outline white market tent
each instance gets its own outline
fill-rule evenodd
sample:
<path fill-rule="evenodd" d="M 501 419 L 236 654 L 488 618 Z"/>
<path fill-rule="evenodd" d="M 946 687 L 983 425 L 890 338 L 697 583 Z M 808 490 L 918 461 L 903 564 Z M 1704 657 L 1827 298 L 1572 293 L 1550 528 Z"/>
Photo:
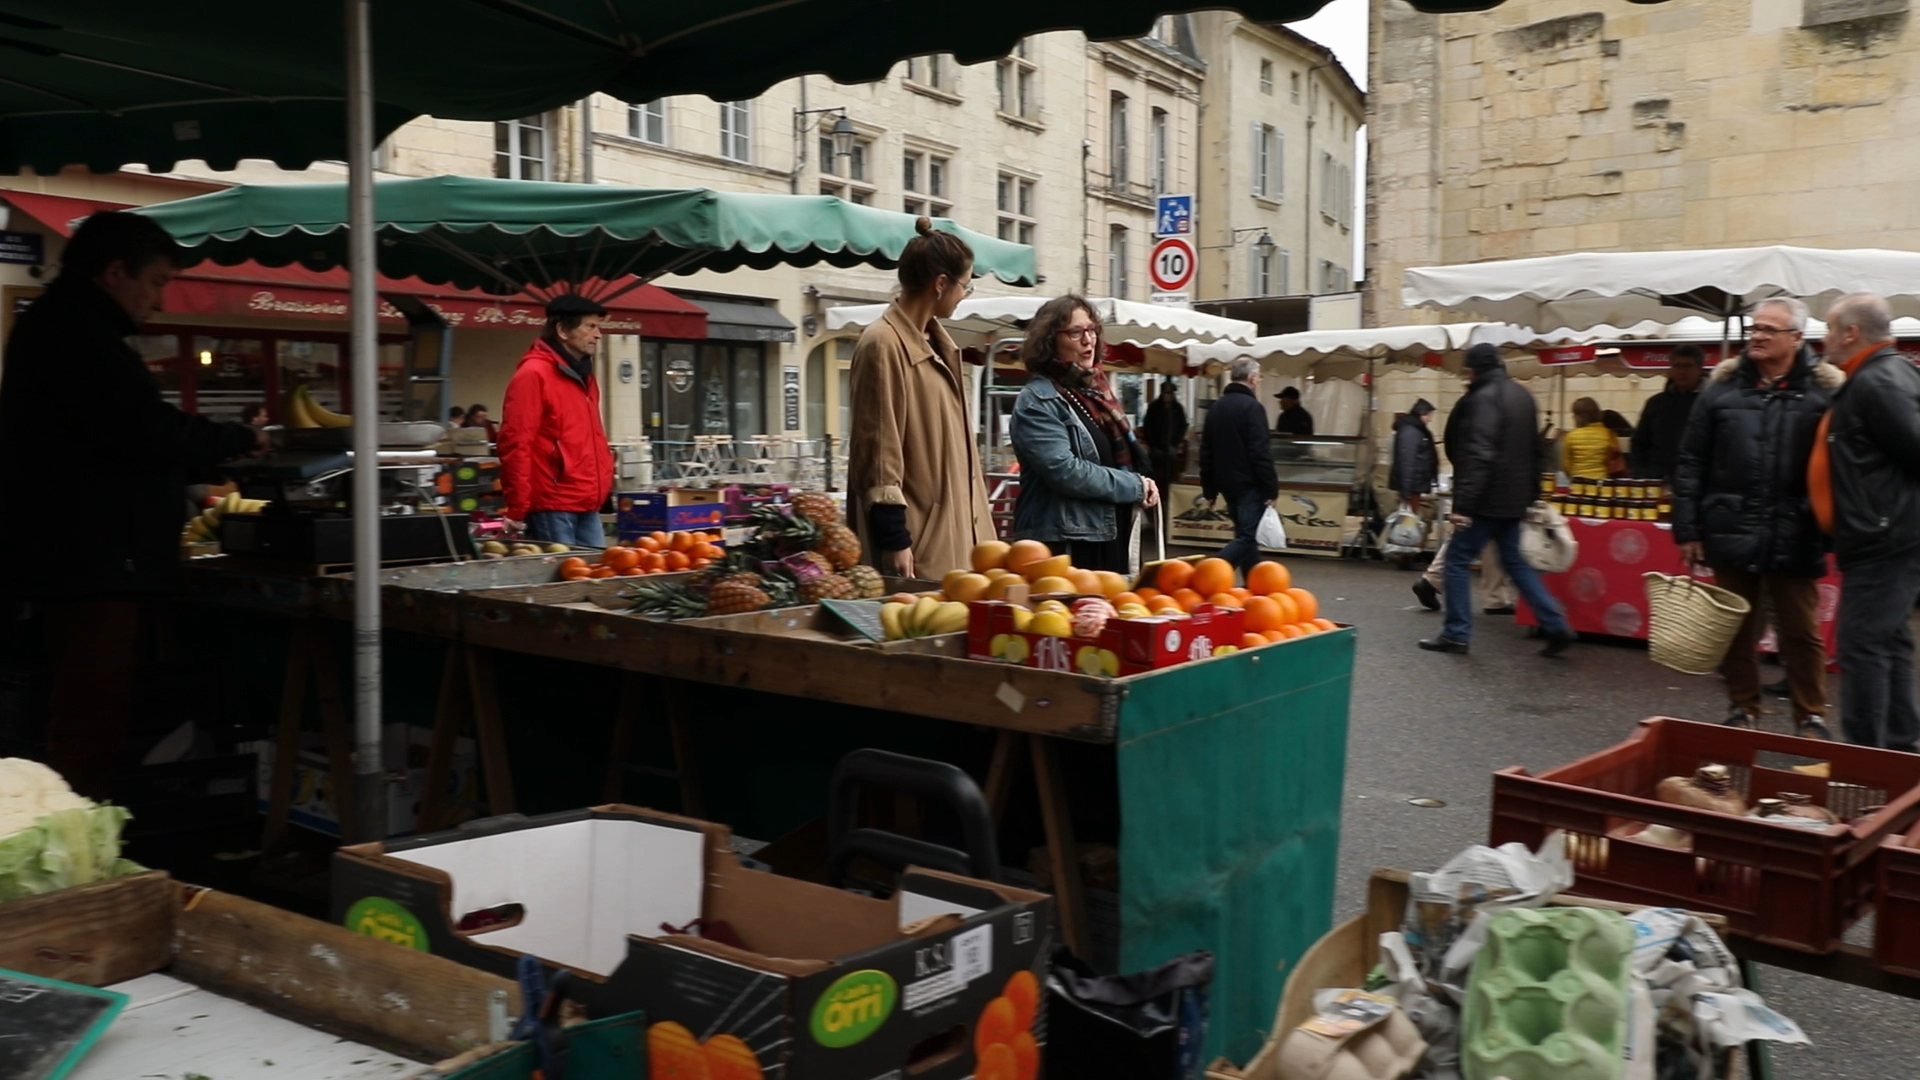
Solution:
<path fill-rule="evenodd" d="M 1226 341 L 1243 344 L 1252 340 L 1258 331 L 1254 323 L 1173 307 L 1141 303 L 1108 297 L 1089 298 L 1103 325 L 1103 339 L 1108 345 L 1129 344 L 1145 349 L 1179 350 L 1195 344 Z M 1031 296 L 974 297 L 961 302 L 945 325 L 961 347 L 981 347 L 1001 338 L 1022 336 L 1024 326 L 1050 297 Z M 828 330 L 861 329 L 883 317 L 889 305 L 873 304 L 829 308 L 825 313 Z"/>
<path fill-rule="evenodd" d="M 1897 316 L 1920 316 L 1920 253 L 1877 249 L 1824 249 L 1778 246 L 1757 248 L 1579 254 L 1408 269 L 1402 281 L 1405 305 L 1463 312 L 1525 326 L 1552 326 L 1583 330 L 1599 326 L 1628 327 L 1649 321 L 1672 322 L 1680 311 L 1693 311 L 1724 320 L 1743 315 L 1758 301 L 1781 296 L 1798 297 L 1820 314 L 1841 295 L 1862 291 L 1885 295 Z"/>

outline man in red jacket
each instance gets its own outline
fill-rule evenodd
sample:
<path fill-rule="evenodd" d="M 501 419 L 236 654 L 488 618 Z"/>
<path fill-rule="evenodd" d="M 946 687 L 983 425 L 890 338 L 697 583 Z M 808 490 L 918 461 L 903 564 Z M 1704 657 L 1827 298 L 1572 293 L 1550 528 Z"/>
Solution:
<path fill-rule="evenodd" d="M 604 531 L 598 514 L 610 495 L 613 475 L 612 455 L 602 424 L 599 390 L 592 366 L 608 309 L 580 295 L 563 294 L 548 302 L 546 326 L 521 361 L 507 388 L 497 440 L 508 522 L 523 523 L 531 539 L 593 548 L 604 547 Z"/>

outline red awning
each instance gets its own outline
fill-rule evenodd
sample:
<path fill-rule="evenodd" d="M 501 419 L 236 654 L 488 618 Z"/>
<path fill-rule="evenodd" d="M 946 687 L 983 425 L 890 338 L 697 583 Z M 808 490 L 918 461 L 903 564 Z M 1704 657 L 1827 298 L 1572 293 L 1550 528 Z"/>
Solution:
<path fill-rule="evenodd" d="M 350 275 L 342 268 L 316 272 L 299 266 L 271 268 L 250 262 L 231 267 L 205 263 L 183 272 L 168 289 L 164 302 L 169 314 L 274 317 L 305 320 L 346 321 Z M 453 327 L 537 330 L 544 322 L 543 303 L 524 294 L 506 297 L 426 283 L 416 278 L 394 279 L 378 276 L 377 291 L 419 297 Z M 604 326 L 609 333 L 696 340 L 707 338 L 706 310 L 650 283 L 634 288 L 606 303 L 611 313 Z M 125 209 L 127 204 L 0 189 L 0 197 L 62 236 L 70 236 L 74 222 L 98 210 Z M 400 311 L 382 301 L 379 314 L 381 322 L 405 323 Z"/>

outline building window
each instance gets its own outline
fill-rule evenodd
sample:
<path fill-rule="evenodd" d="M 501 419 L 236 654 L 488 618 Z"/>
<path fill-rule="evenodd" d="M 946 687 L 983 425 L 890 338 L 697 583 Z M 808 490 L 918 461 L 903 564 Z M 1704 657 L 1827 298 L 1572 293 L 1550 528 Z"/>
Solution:
<path fill-rule="evenodd" d="M 667 107 L 664 98 L 653 102 L 629 105 L 628 133 L 631 138 L 655 145 L 664 146 L 667 142 Z"/>
<path fill-rule="evenodd" d="M 1031 60 L 1029 42 L 1023 39 L 1011 54 L 997 63 L 996 82 L 1000 112 L 1024 118 L 1033 117 L 1037 112 L 1037 103 L 1034 98 L 1036 66 Z"/>
<path fill-rule="evenodd" d="M 818 143 L 821 179 L 820 192 L 824 194 L 837 196 L 859 205 L 872 205 L 875 189 L 872 180 L 872 157 L 874 145 L 871 139 L 855 139 L 848 155 L 843 158 L 835 154 L 832 139 L 826 135 L 821 135 Z"/>
<path fill-rule="evenodd" d="M 906 80 L 920 85 L 943 90 L 951 89 L 949 84 L 951 80 L 946 59 L 943 55 L 936 54 L 911 58 L 907 62 Z"/>
<path fill-rule="evenodd" d="M 1129 180 L 1128 160 L 1130 148 L 1128 138 L 1129 117 L 1127 96 L 1115 92 L 1110 98 L 1109 121 L 1109 135 L 1110 149 L 1109 178 L 1110 186 L 1117 190 L 1126 188 Z"/>
<path fill-rule="evenodd" d="M 1277 200 L 1284 196 L 1284 135 L 1271 125 L 1255 124 L 1252 130 L 1252 168 L 1251 183 L 1252 193 L 1258 197 Z"/>
<path fill-rule="evenodd" d="M 1347 270 L 1329 260 L 1321 260 L 1320 265 L 1320 292 L 1325 293 L 1344 292 L 1350 289 L 1350 281 Z"/>
<path fill-rule="evenodd" d="M 1034 241 L 1036 223 L 1034 219 L 1037 208 L 1035 193 L 1035 180 L 1003 173 L 997 179 L 998 235 L 1000 239 L 1031 245 Z"/>
<path fill-rule="evenodd" d="M 948 158 L 930 152 L 910 150 L 903 155 L 903 172 L 904 212 L 915 215 L 942 216 L 950 214 L 952 205 L 948 185 L 950 162 Z"/>
<path fill-rule="evenodd" d="M 752 163 L 751 101 L 719 102 L 720 116 L 720 157 L 737 162 Z"/>
<path fill-rule="evenodd" d="M 1169 193 L 1169 162 L 1171 151 L 1170 123 L 1168 113 L 1164 110 L 1155 108 L 1151 114 L 1152 180 L 1155 194 Z"/>
<path fill-rule="evenodd" d="M 1302 75 L 1297 71 L 1290 73 L 1290 101 L 1294 104 L 1300 104 L 1301 98 Z"/>
<path fill-rule="evenodd" d="M 1274 69 L 1272 61 L 1263 59 L 1259 62 L 1258 71 L 1258 79 L 1259 91 L 1264 95 L 1271 95 L 1273 91 L 1273 81 Z"/>
<path fill-rule="evenodd" d="M 1109 254 L 1109 283 L 1112 297 L 1126 299 L 1129 291 L 1128 271 L 1129 267 L 1128 242 L 1128 229 L 1123 226 L 1113 226 L 1110 231 Z"/>
<path fill-rule="evenodd" d="M 1325 217 L 1344 226 L 1350 225 L 1353 196 L 1352 168 L 1335 160 L 1330 153 L 1323 153 L 1322 166 L 1320 212 Z"/>
<path fill-rule="evenodd" d="M 1274 295 L 1272 275 L 1275 252 L 1264 251 L 1256 247 L 1250 251 L 1249 282 L 1249 296 L 1267 296 Z"/>
<path fill-rule="evenodd" d="M 1276 251 L 1275 291 L 1273 295 L 1287 295 L 1291 285 L 1291 249 L 1281 248 Z"/>
<path fill-rule="evenodd" d="M 543 115 L 495 123 L 496 148 L 495 177 L 528 180 L 546 180 L 549 172 L 548 117 Z"/>

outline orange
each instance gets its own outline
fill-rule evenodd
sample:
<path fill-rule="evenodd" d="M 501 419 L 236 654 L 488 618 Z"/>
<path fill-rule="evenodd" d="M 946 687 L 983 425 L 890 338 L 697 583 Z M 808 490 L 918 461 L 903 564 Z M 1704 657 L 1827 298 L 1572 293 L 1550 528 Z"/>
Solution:
<path fill-rule="evenodd" d="M 691 561 L 684 551 L 676 550 L 666 554 L 666 568 L 671 571 L 679 571 L 688 569 Z"/>
<path fill-rule="evenodd" d="M 1271 594 L 1268 598 L 1274 601 L 1280 610 L 1280 624 L 1291 623 L 1299 621 L 1299 610 L 1297 602 L 1289 593 L 1283 591 Z"/>
<path fill-rule="evenodd" d="M 1310 621 L 1323 631 L 1329 631 L 1338 629 L 1338 625 L 1329 619 L 1323 618 L 1316 618 Z"/>
<path fill-rule="evenodd" d="M 698 557 L 690 560 L 689 567 L 690 570 L 701 570 L 710 566 L 713 560 L 703 557 Z"/>
<path fill-rule="evenodd" d="M 1072 569 L 1070 555 L 1055 555 L 1030 562 L 1021 567 L 1019 572 L 1030 582 L 1043 577 L 1066 577 Z"/>
<path fill-rule="evenodd" d="M 1313 593 L 1303 588 L 1294 587 L 1287 590 L 1287 594 L 1294 599 L 1299 609 L 1299 620 L 1310 620 L 1318 616 L 1318 608 L 1317 601 Z"/>
<path fill-rule="evenodd" d="M 670 537 L 668 533 L 657 530 L 649 534 L 649 537 L 664 547 L 669 543 Z"/>
<path fill-rule="evenodd" d="M 1066 593 L 1072 593 L 1077 591 L 1074 582 L 1067 578 L 1058 576 L 1044 576 L 1031 581 L 1031 591 L 1035 594 Z"/>
<path fill-rule="evenodd" d="M 1146 602 L 1149 610 L 1155 614 L 1160 614 L 1170 611 L 1183 611 L 1177 599 L 1167 595 L 1157 595 Z"/>
<path fill-rule="evenodd" d="M 709 1071 L 709 1080 L 763 1080 L 764 1075 L 754 1051 L 743 1041 L 733 1034 L 721 1033 L 712 1036 L 702 1045 Z"/>
<path fill-rule="evenodd" d="M 1018 1059 L 1009 1042 L 1002 1042 L 987 1045 L 977 1053 L 974 1080 L 1019 1080 L 1020 1075 Z"/>
<path fill-rule="evenodd" d="M 1229 591 L 1235 584 L 1233 566 L 1225 560 L 1216 557 L 1203 560 L 1195 567 L 1189 586 L 1203 595 L 1209 596 Z"/>
<path fill-rule="evenodd" d="M 1052 557 L 1052 552 L 1045 544 L 1034 540 L 1018 540 L 1011 544 L 1002 565 L 1008 570 L 1025 575 L 1024 571 L 1028 564 Z"/>
<path fill-rule="evenodd" d="M 1281 632 L 1289 639 L 1299 638 L 1304 635 L 1298 624 L 1289 624 L 1281 627 Z"/>
<path fill-rule="evenodd" d="M 591 569 L 583 563 L 578 566 L 564 566 L 560 569 L 559 573 L 561 580 L 579 580 L 589 578 L 592 574 Z"/>
<path fill-rule="evenodd" d="M 1263 632 L 1264 638 L 1270 643 L 1276 643 L 1287 639 L 1287 635 L 1280 629 L 1274 629 Z"/>
<path fill-rule="evenodd" d="M 1101 585 L 1100 592 L 1110 599 L 1128 590 L 1129 583 L 1125 577 L 1117 572 L 1107 571 L 1094 571 Z"/>
<path fill-rule="evenodd" d="M 587 568 L 589 564 L 583 558 L 577 557 L 570 557 L 561 561 L 558 568 L 563 572 L 569 569 L 578 568 Z"/>
<path fill-rule="evenodd" d="M 1128 604 L 1142 604 L 1146 603 L 1146 598 L 1136 593 L 1128 591 L 1124 591 L 1113 595 L 1108 598 L 1115 608 L 1119 608 Z"/>
<path fill-rule="evenodd" d="M 639 565 L 642 570 L 650 573 L 664 571 L 666 564 L 666 559 L 664 555 L 658 553 L 650 552 L 641 556 Z"/>
<path fill-rule="evenodd" d="M 1017 1034 L 1009 1045 L 1017 1064 L 1016 1080 L 1034 1080 L 1038 1077 L 1040 1064 L 1040 1052 L 1037 1042 L 1031 1033 L 1023 1031 Z"/>
<path fill-rule="evenodd" d="M 589 576 L 594 579 L 613 577 L 617 573 L 612 567 L 602 564 L 592 569 Z"/>
<path fill-rule="evenodd" d="M 1303 621 L 1293 624 L 1300 629 L 1302 636 L 1311 636 L 1321 631 L 1312 623 Z"/>
<path fill-rule="evenodd" d="M 1245 601 L 1255 594 L 1250 589 L 1243 587 L 1234 587 L 1226 591 L 1241 601 L 1243 606 Z"/>
<path fill-rule="evenodd" d="M 1064 576 L 1073 583 L 1075 591 L 1093 596 L 1106 596 L 1105 584 L 1099 574 L 1093 571 L 1081 569 L 1069 569 Z"/>
<path fill-rule="evenodd" d="M 1174 559 L 1162 563 L 1157 567 L 1154 578 L 1154 583 L 1160 591 L 1171 593 L 1187 586 L 1194 574 L 1194 567 L 1183 560 Z"/>
<path fill-rule="evenodd" d="M 1283 625 L 1287 620 L 1283 619 L 1281 606 L 1272 598 L 1267 596 L 1253 596 L 1245 602 L 1245 624 L 1248 630 L 1258 633 L 1264 633 Z"/>
<path fill-rule="evenodd" d="M 1134 595 L 1138 596 L 1142 601 L 1150 601 L 1155 597 L 1161 595 L 1161 590 L 1155 588 L 1151 586 L 1143 586 L 1133 590 Z"/>
<path fill-rule="evenodd" d="M 610 547 L 603 552 L 602 561 L 619 571 L 637 567 L 639 563 L 639 553 L 633 549 L 622 547 Z"/>
<path fill-rule="evenodd" d="M 1025 581 L 1017 575 L 1008 574 L 992 580 L 979 598 L 987 600 L 1007 600 L 1008 591 L 1015 586 L 1025 586 Z"/>
<path fill-rule="evenodd" d="M 1269 643 L 1267 638 L 1263 634 L 1248 632 L 1242 634 L 1241 648 L 1248 649 L 1261 647 Z"/>
<path fill-rule="evenodd" d="M 1004 541 L 993 540 L 977 544 L 971 550 L 969 562 L 972 569 L 977 572 L 983 572 L 993 569 L 1003 569 L 1012 545 Z"/>
<path fill-rule="evenodd" d="M 662 546 L 661 542 L 652 536 L 644 536 L 637 539 L 634 545 L 644 552 L 656 552 L 660 550 Z"/>
<path fill-rule="evenodd" d="M 974 1035 L 974 1047 L 977 1055 L 984 1057 L 988 1048 L 1008 1043 L 1021 1030 L 1015 1006 L 1009 998 L 1003 996 L 992 999 L 985 1006 L 976 1023 Z M 1009 1066 L 1012 1057 L 1009 1051 Z M 984 1069 L 978 1074 L 984 1076 Z"/>
<path fill-rule="evenodd" d="M 1206 602 L 1216 607 L 1238 609 L 1243 606 L 1240 598 L 1229 592 L 1220 592 L 1209 597 Z"/>
<path fill-rule="evenodd" d="M 981 599 L 993 582 L 981 574 L 964 571 L 956 571 L 947 575 L 943 580 L 943 590 L 950 599 L 963 602 Z"/>
<path fill-rule="evenodd" d="M 1248 587 L 1256 593 L 1267 594 L 1285 591 L 1291 586 L 1290 573 L 1284 564 L 1271 560 L 1258 562 L 1248 574 Z"/>
<path fill-rule="evenodd" d="M 677 532 L 672 535 L 669 546 L 674 552 L 684 552 L 692 545 L 693 541 L 690 534 L 685 532 Z"/>
<path fill-rule="evenodd" d="M 1190 613 L 1204 601 L 1204 597 L 1193 589 L 1189 588 L 1181 588 L 1171 594 L 1181 610 Z"/>
<path fill-rule="evenodd" d="M 650 1025 L 647 1033 L 648 1055 L 648 1074 L 658 1080 L 710 1080 L 710 1069 L 704 1050 L 690 1030 L 677 1022 L 665 1021 Z"/>
<path fill-rule="evenodd" d="M 1038 979 L 1030 970 L 1022 969 L 1011 974 L 1001 994 L 1013 1005 L 1016 1025 L 1022 1031 L 1030 1031 L 1036 1020 L 1041 992 Z"/>
<path fill-rule="evenodd" d="M 617 572 L 617 576 L 641 576 L 644 572 L 636 566 L 621 569 Z"/>

